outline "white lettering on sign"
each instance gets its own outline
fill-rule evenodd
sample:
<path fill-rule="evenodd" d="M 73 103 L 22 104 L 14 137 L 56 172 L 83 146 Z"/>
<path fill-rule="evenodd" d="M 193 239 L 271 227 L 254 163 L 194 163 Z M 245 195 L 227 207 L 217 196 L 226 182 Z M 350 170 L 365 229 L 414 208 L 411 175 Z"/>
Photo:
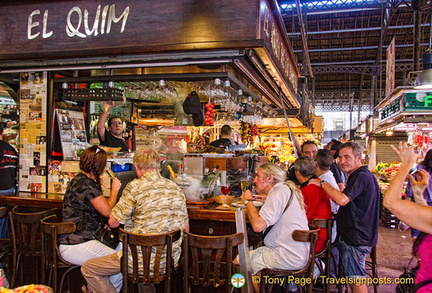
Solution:
<path fill-rule="evenodd" d="M 32 34 L 32 28 L 40 27 L 39 26 L 40 22 L 36 21 L 33 21 L 33 17 L 34 17 L 41 14 L 40 10 L 36 10 L 32 12 L 28 18 L 28 23 L 27 36 L 29 40 L 37 38 L 40 34 L 40 32 L 38 32 L 34 34 Z M 48 14 L 48 10 L 45 10 L 43 20 L 42 38 L 48 38 L 53 35 L 53 32 L 51 31 L 47 33 Z"/>
<path fill-rule="evenodd" d="M 89 13 L 87 9 L 84 9 L 84 15 L 79 7 L 73 7 L 69 12 L 67 18 L 67 22 L 66 31 L 68 36 L 71 37 L 77 36 L 83 38 L 91 35 L 98 36 L 98 31 L 99 23 L 101 16 L 101 6 L 99 5 L 96 12 L 95 18 L 92 29 L 90 29 L 89 24 Z M 105 26 L 106 28 L 106 32 L 108 35 L 111 31 L 111 26 L 113 22 L 116 23 L 123 19 L 120 34 L 124 31 L 126 23 L 128 18 L 129 12 L 129 7 L 126 7 L 122 14 L 118 17 L 116 17 L 115 5 L 114 4 L 110 6 L 106 5 L 102 12 L 102 19 L 100 27 L 100 33 L 103 34 L 105 33 Z M 72 21 L 72 17 L 75 13 L 77 16 L 77 22 L 73 23 Z M 80 31 L 83 21 L 84 23 L 84 29 L 85 33 Z"/>
<path fill-rule="evenodd" d="M 85 38 L 91 36 L 96 36 L 99 34 L 109 34 L 111 31 L 112 24 L 121 22 L 121 26 L 120 33 L 123 33 L 128 19 L 130 8 L 126 7 L 119 17 L 116 16 L 116 7 L 114 3 L 113 5 L 98 6 L 94 16 L 94 20 L 91 26 L 89 19 L 89 11 L 85 8 L 83 12 L 79 7 L 75 6 L 68 12 L 66 22 L 66 32 L 69 37 L 75 37 Z M 43 19 L 40 19 L 41 14 L 41 10 L 35 10 L 28 16 L 27 27 L 27 37 L 30 41 L 41 36 L 45 39 L 50 37 L 54 34 L 53 31 L 48 31 L 48 18 L 49 10 L 44 10 Z M 42 22 L 42 30 L 40 28 Z"/>

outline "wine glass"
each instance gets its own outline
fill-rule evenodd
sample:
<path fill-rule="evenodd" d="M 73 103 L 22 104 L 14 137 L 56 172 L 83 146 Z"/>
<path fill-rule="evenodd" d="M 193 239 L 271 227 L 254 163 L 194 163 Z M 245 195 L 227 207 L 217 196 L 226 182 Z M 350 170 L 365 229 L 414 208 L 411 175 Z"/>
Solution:
<path fill-rule="evenodd" d="M 224 195 L 228 195 L 229 194 L 231 190 L 230 186 L 221 186 L 221 191 Z"/>

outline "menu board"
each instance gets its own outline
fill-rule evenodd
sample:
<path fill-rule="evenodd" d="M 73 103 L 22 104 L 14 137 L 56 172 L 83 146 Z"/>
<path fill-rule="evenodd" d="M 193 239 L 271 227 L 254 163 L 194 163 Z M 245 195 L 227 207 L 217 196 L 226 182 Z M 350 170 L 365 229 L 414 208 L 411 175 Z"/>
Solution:
<path fill-rule="evenodd" d="M 63 160 L 78 160 L 77 150 L 85 149 L 88 145 L 87 140 L 87 136 L 85 128 L 84 116 L 82 112 L 66 110 L 62 109 L 56 109 L 56 118 L 58 125 L 59 129 L 63 155 Z"/>

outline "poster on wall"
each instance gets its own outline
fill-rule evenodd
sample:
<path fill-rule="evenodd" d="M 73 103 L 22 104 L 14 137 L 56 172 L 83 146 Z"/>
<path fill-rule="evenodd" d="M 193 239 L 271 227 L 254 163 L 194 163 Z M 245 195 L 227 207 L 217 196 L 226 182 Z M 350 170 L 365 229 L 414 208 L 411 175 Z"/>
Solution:
<path fill-rule="evenodd" d="M 87 140 L 87 136 L 85 128 L 84 116 L 82 112 L 59 109 L 56 109 L 56 118 L 58 125 L 59 129 L 62 148 L 63 156 L 63 160 L 78 160 L 78 150 L 85 149 L 88 145 Z"/>
<path fill-rule="evenodd" d="M 47 161 L 46 154 L 46 143 L 47 139 L 46 135 L 47 91 L 47 72 L 27 72 L 20 74 L 19 106 L 20 140 L 20 147 L 19 152 L 20 156 L 19 179 L 19 190 L 40 193 L 46 192 Z"/>

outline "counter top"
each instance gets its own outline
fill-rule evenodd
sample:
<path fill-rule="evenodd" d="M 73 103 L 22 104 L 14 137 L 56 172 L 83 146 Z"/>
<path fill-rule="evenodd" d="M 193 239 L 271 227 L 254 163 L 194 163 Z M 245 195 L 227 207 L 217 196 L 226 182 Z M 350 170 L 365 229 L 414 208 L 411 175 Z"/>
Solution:
<path fill-rule="evenodd" d="M 21 206 L 37 207 L 56 208 L 62 209 L 63 200 L 61 199 L 50 198 L 50 195 L 38 193 L 29 193 L 21 192 L 16 196 L 6 196 L 0 195 L 0 201 L 1 205 L 14 206 L 16 205 Z M 227 209 L 219 209 L 217 204 L 212 203 L 207 205 L 187 205 L 190 220 L 208 220 L 226 222 L 235 222 L 235 209 L 234 207 Z"/>

